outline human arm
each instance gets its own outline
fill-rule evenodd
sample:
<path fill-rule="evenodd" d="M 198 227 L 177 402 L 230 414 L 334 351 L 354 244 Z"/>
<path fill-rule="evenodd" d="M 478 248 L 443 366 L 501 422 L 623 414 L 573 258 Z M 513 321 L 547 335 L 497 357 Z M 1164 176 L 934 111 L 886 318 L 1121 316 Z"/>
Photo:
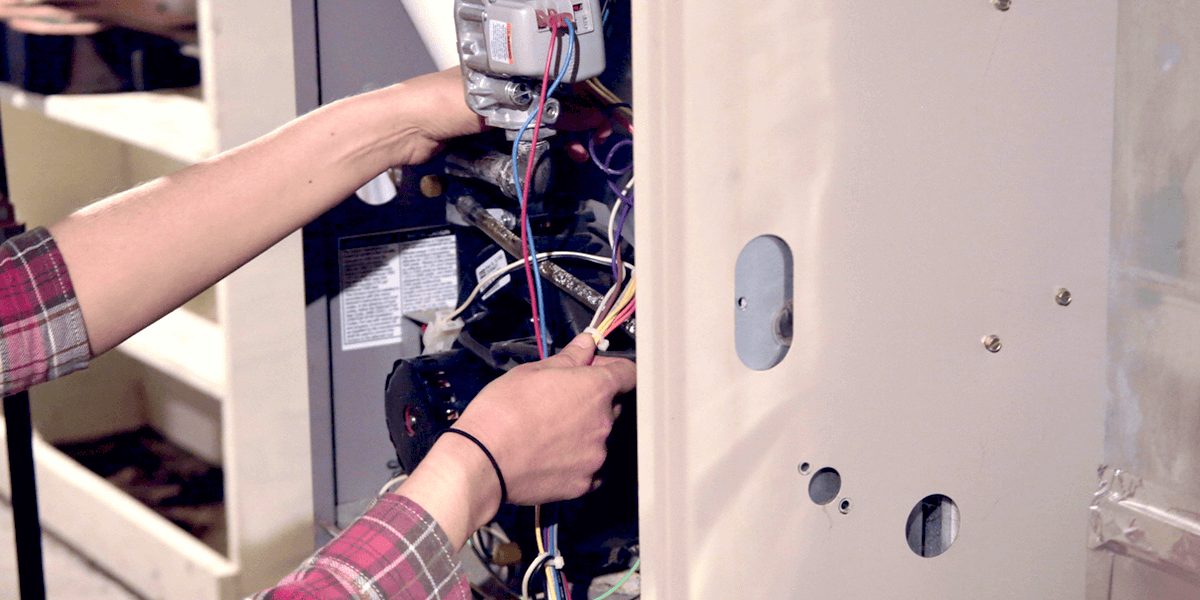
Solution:
<path fill-rule="evenodd" d="M 101 354 L 206 288 L 350 195 L 355 189 L 390 166 L 415 164 L 429 160 L 441 140 L 481 130 L 480 120 L 465 106 L 458 71 L 445 71 L 328 105 L 258 140 L 190 168 L 96 203 L 49 227 L 69 267 L 94 353 Z"/>
<path fill-rule="evenodd" d="M 379 597 L 396 598 L 469 598 L 467 587 L 455 555 L 472 532 L 489 521 L 498 508 L 500 493 L 497 477 L 485 455 L 469 441 L 457 436 L 443 436 L 397 492 L 382 497 L 376 505 L 278 586 L 259 595 L 271 600 Z M 454 426 L 479 438 L 494 455 L 507 481 L 510 500 L 517 504 L 534 504 L 574 498 L 588 491 L 605 456 L 605 441 L 617 415 L 612 398 L 633 388 L 637 376 L 632 362 L 593 357 L 594 347 L 589 336 L 581 336 L 555 357 L 518 368 L 492 383 L 475 398 Z"/>

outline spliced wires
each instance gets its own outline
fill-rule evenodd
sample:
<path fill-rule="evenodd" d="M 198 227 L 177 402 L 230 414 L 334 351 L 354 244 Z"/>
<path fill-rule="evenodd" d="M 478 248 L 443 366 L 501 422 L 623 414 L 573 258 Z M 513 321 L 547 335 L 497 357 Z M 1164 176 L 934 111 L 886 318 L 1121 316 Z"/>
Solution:
<path fill-rule="evenodd" d="M 602 345 L 609 335 L 632 317 L 636 310 L 636 295 L 637 279 L 635 273 L 607 312 L 602 312 L 605 308 L 603 304 L 594 317 L 588 331 L 592 336 L 598 347 Z M 609 295 L 614 294 L 619 288 L 615 286 L 609 291 Z"/>

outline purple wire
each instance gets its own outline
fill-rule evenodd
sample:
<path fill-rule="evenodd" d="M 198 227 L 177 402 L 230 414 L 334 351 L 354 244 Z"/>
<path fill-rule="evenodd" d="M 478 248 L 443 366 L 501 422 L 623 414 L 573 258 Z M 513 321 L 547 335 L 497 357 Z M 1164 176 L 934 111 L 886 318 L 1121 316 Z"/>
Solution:
<path fill-rule="evenodd" d="M 623 266 L 617 258 L 619 253 L 617 249 L 621 244 L 621 238 L 624 226 L 630 210 L 632 206 L 632 192 L 629 197 L 629 202 L 622 202 L 614 228 L 614 246 L 612 250 L 613 261 L 612 268 L 614 281 L 618 279 Z"/>
<path fill-rule="evenodd" d="M 618 152 L 622 149 L 627 147 L 632 148 L 633 144 L 631 140 L 625 139 L 618 142 L 611 147 L 603 161 L 599 158 L 596 146 L 596 141 L 593 136 L 589 141 L 589 152 L 593 162 L 601 171 L 610 176 L 620 176 L 628 173 L 633 169 L 632 159 L 627 165 L 622 168 L 618 169 L 611 167 L 614 161 Z"/>

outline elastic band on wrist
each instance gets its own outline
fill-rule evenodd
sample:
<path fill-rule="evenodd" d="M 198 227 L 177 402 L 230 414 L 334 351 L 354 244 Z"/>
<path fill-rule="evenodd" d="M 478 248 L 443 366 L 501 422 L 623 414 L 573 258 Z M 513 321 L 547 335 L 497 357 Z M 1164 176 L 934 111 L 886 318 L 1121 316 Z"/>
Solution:
<path fill-rule="evenodd" d="M 462 430 L 454 428 L 450 428 L 441 432 L 438 437 L 448 433 L 454 433 L 471 441 L 480 449 L 490 462 L 493 467 L 499 482 L 501 495 L 500 504 L 502 505 L 507 504 L 508 499 L 506 482 L 499 465 L 493 454 L 490 451 L 478 438 Z"/>

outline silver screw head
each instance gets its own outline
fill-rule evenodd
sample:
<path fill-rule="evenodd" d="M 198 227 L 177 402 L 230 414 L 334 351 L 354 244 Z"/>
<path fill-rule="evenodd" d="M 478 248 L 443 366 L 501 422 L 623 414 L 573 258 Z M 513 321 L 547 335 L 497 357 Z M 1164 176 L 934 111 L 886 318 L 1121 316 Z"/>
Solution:
<path fill-rule="evenodd" d="M 984 348 L 991 353 L 998 353 L 1003 347 L 1001 340 L 997 335 L 992 334 L 984 337 L 982 341 Z"/>
<path fill-rule="evenodd" d="M 1065 307 L 1071 304 L 1073 297 L 1071 292 L 1068 289 L 1062 288 L 1056 291 L 1055 300 L 1058 305 Z"/>
<path fill-rule="evenodd" d="M 1011 8 L 1012 2 L 1011 0 L 992 0 L 992 3 L 995 8 L 1000 11 L 1007 11 Z"/>

